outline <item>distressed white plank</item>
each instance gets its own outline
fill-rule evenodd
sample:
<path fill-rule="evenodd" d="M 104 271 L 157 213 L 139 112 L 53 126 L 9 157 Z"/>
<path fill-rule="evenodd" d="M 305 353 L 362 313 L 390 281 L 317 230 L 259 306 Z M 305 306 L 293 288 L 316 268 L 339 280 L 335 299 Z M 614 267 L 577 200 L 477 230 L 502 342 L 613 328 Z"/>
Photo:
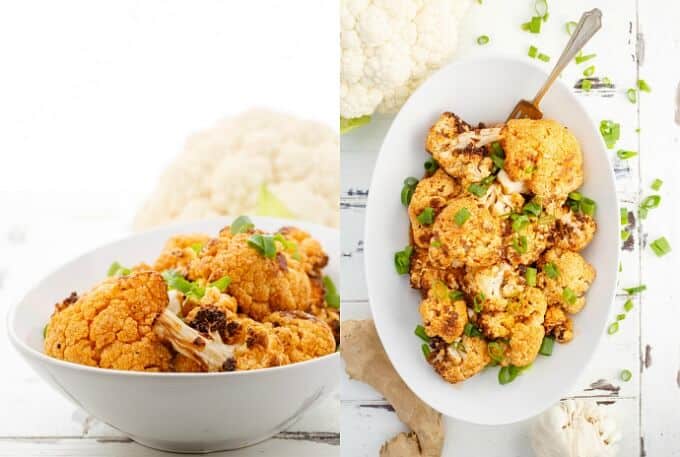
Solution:
<path fill-rule="evenodd" d="M 644 197 L 654 192 L 648 187 L 653 179 L 658 178 L 665 180 L 660 194 L 663 199 L 660 207 L 652 211 L 642 225 L 642 231 L 648 243 L 664 235 L 677 251 L 663 258 L 657 258 L 647 247 L 642 254 L 642 280 L 648 287 L 642 307 L 641 342 L 643 353 L 648 354 L 641 366 L 642 376 L 642 433 L 645 455 L 680 456 L 680 340 L 677 335 L 680 318 L 676 273 L 679 265 L 678 250 L 680 246 L 680 217 L 677 200 L 679 190 L 677 180 L 680 164 L 677 158 L 680 136 L 677 113 L 678 107 L 678 84 L 680 80 L 680 61 L 676 58 L 680 52 L 680 32 L 677 27 L 680 16 L 680 6 L 677 2 L 639 1 L 639 9 L 641 48 L 640 77 L 649 82 L 654 91 L 639 95 L 641 133 L 640 137 L 641 185 Z"/>

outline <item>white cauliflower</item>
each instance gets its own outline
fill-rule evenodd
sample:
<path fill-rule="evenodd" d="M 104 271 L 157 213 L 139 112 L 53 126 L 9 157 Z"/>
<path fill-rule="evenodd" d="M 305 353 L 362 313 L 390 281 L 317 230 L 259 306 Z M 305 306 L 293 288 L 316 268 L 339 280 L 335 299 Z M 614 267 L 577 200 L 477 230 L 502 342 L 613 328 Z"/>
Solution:
<path fill-rule="evenodd" d="M 339 221 L 338 206 L 339 182 L 339 148 L 338 135 L 325 125 L 265 110 L 250 110 L 237 116 L 223 120 L 214 127 L 192 135 L 187 141 L 183 151 L 163 174 L 155 191 L 136 217 L 135 228 L 142 229 L 163 224 L 173 220 L 190 220 L 224 215 L 257 214 L 265 198 L 274 199 L 286 210 L 284 215 L 336 227 Z"/>
<path fill-rule="evenodd" d="M 376 111 L 390 113 L 396 112 L 423 80 L 451 59 L 456 49 L 458 38 L 458 26 L 473 0 L 341 0 L 341 117 L 349 119 L 371 114 Z"/>

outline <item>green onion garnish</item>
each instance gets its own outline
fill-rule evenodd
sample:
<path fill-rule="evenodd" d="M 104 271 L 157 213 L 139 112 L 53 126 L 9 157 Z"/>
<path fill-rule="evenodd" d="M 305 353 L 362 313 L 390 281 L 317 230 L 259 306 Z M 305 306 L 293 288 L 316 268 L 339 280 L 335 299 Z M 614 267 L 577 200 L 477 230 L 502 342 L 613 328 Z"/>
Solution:
<path fill-rule="evenodd" d="M 630 312 L 633 308 L 634 307 L 633 302 L 631 299 L 627 299 L 623 306 L 623 307 L 626 312 Z"/>
<path fill-rule="evenodd" d="M 618 321 L 621 321 L 625 319 L 626 318 L 626 314 L 625 314 L 621 313 L 623 314 L 619 314 L 616 316 L 616 320 Z"/>
<path fill-rule="evenodd" d="M 410 267 L 410 260 L 413 249 L 412 245 L 408 245 L 401 251 L 396 252 L 394 256 L 394 260 L 395 268 L 398 274 L 408 274 Z"/>
<path fill-rule="evenodd" d="M 424 167 L 427 173 L 430 174 L 434 173 L 438 168 L 439 166 L 435 159 L 434 158 L 430 158 L 424 162 Z"/>
<path fill-rule="evenodd" d="M 428 343 L 430 342 L 430 338 L 427 334 L 424 327 L 421 325 L 417 325 L 414 331 L 414 334 L 420 338 L 425 342 Z"/>
<path fill-rule="evenodd" d="M 463 207 L 454 215 L 454 220 L 456 224 L 460 227 L 470 218 L 471 214 L 467 208 Z"/>
<path fill-rule="evenodd" d="M 559 272 L 555 264 L 551 262 L 547 262 L 543 267 L 543 271 L 548 277 L 552 279 L 556 279 L 558 277 L 559 273 Z"/>
<path fill-rule="evenodd" d="M 334 283 L 332 279 L 328 276 L 324 276 L 322 279 L 325 291 L 324 296 L 327 306 L 337 309 L 341 308 L 340 307 L 340 296 Z"/>
<path fill-rule="evenodd" d="M 660 204 L 661 200 L 661 196 L 657 195 L 651 195 L 642 200 L 641 207 L 645 208 L 646 209 L 652 209 L 657 208 Z"/>
<path fill-rule="evenodd" d="M 464 334 L 469 337 L 477 337 L 482 335 L 481 331 L 475 326 L 471 323 L 467 322 L 464 327 Z"/>
<path fill-rule="evenodd" d="M 464 295 L 463 292 L 462 292 L 458 290 L 454 290 L 449 292 L 449 298 L 454 301 L 457 301 L 462 299 Z"/>
<path fill-rule="evenodd" d="M 219 279 L 210 283 L 211 288 L 212 287 L 216 287 L 220 292 L 224 292 L 228 287 L 230 284 L 232 280 L 229 276 L 225 275 Z"/>
<path fill-rule="evenodd" d="M 529 48 L 528 52 L 528 56 L 532 58 L 534 58 L 537 56 L 538 52 L 538 48 L 532 45 Z"/>
<path fill-rule="evenodd" d="M 588 77 L 592 76 L 595 72 L 596 68 L 594 65 L 590 65 L 592 66 L 588 66 L 583 72 L 583 75 L 587 77 Z"/>
<path fill-rule="evenodd" d="M 426 225 L 430 225 L 433 223 L 434 219 L 434 209 L 430 207 L 426 207 L 417 217 L 417 219 L 420 224 Z"/>
<path fill-rule="evenodd" d="M 505 154 L 502 148 L 498 142 L 493 142 L 490 147 L 490 156 L 494 164 L 498 169 L 502 169 L 504 165 Z"/>
<path fill-rule="evenodd" d="M 627 288 L 622 289 L 629 295 L 635 295 L 642 292 L 646 290 L 646 285 L 640 285 L 635 287 Z"/>
<path fill-rule="evenodd" d="M 627 382 L 631 380 L 632 378 L 632 374 L 630 370 L 626 369 L 625 369 L 621 371 L 620 375 L 620 379 L 625 382 Z"/>
<path fill-rule="evenodd" d="M 540 215 L 542 208 L 540 204 L 534 200 L 532 200 L 524 205 L 523 208 L 523 212 L 527 214 L 530 214 L 537 217 L 540 216 Z"/>
<path fill-rule="evenodd" d="M 610 120 L 602 120 L 600 123 L 600 132 L 606 144 L 608 149 L 612 149 L 620 137 L 620 124 L 614 122 Z"/>
<path fill-rule="evenodd" d="M 638 79 L 637 83 L 638 89 L 644 92 L 648 92 L 647 93 L 651 92 L 651 88 L 645 80 L 639 79 Z"/>
<path fill-rule="evenodd" d="M 340 119 L 340 133 L 343 134 L 347 133 L 350 131 L 367 124 L 371 121 L 371 115 L 365 115 L 360 117 L 347 119 L 342 117 Z"/>
<path fill-rule="evenodd" d="M 566 32 L 570 35 L 572 35 L 578 24 L 574 21 L 570 21 L 565 24 Z"/>
<path fill-rule="evenodd" d="M 542 53 L 539 53 L 537 57 L 540 60 L 544 62 L 549 62 L 550 60 L 550 56 L 546 54 Z"/>
<path fill-rule="evenodd" d="M 497 341 L 493 341 L 488 343 L 487 347 L 490 358 L 495 362 L 499 363 L 503 361 L 505 357 L 505 351 L 506 347 L 505 344 Z"/>
<path fill-rule="evenodd" d="M 548 7 L 547 0 L 536 0 L 534 5 L 534 9 L 538 17 L 545 18 L 548 14 Z"/>
<path fill-rule="evenodd" d="M 630 236 L 630 232 L 629 231 L 624 229 L 625 230 L 621 230 L 620 235 L 620 237 L 622 241 L 626 241 Z"/>
<path fill-rule="evenodd" d="M 474 312 L 479 313 L 483 310 L 483 306 L 484 302 L 486 299 L 485 295 L 482 293 L 478 293 L 473 299 L 473 308 Z"/>
<path fill-rule="evenodd" d="M 200 253 L 202 249 L 204 244 L 202 243 L 195 243 L 190 246 L 190 248 L 197 254 L 199 254 Z"/>
<path fill-rule="evenodd" d="M 619 324 L 618 322 L 614 322 L 608 327 L 607 332 L 610 335 L 612 335 L 618 332 L 619 328 Z"/>
<path fill-rule="evenodd" d="M 621 208 L 620 211 L 620 225 L 625 226 L 629 224 L 629 214 L 627 209 L 625 208 Z"/>
<path fill-rule="evenodd" d="M 534 16 L 530 21 L 523 24 L 522 25 L 522 30 L 528 31 L 532 33 L 536 34 L 540 33 L 541 30 L 542 18 L 541 16 Z"/>
<path fill-rule="evenodd" d="M 629 88 L 626 92 L 626 96 L 629 101 L 634 104 L 637 102 L 637 93 L 635 89 L 631 88 Z"/>
<path fill-rule="evenodd" d="M 431 351 L 429 345 L 425 343 L 424 342 L 421 346 L 421 349 L 425 358 L 429 358 Z"/>
<path fill-rule="evenodd" d="M 592 88 L 592 81 L 588 79 L 584 79 L 583 81 L 582 79 L 581 86 L 582 90 L 586 91 L 587 92 L 591 90 Z"/>
<path fill-rule="evenodd" d="M 114 276 L 125 276 L 130 275 L 132 271 L 128 268 L 123 266 L 118 262 L 114 261 L 110 266 L 107 272 L 107 276 L 111 277 Z"/>
<path fill-rule="evenodd" d="M 575 192 L 571 192 L 568 194 L 568 198 L 571 200 L 577 201 L 581 201 L 583 198 L 582 194 L 578 192 L 574 191 Z"/>
<path fill-rule="evenodd" d="M 527 285 L 531 287 L 535 287 L 536 285 L 536 280 L 537 272 L 536 268 L 531 267 L 527 267 L 525 273 L 525 278 Z"/>
<path fill-rule="evenodd" d="M 531 223 L 528 216 L 524 214 L 516 214 L 512 213 L 510 217 L 512 221 L 512 230 L 515 232 L 519 232 L 523 230 L 527 226 Z"/>
<path fill-rule="evenodd" d="M 634 157 L 638 155 L 637 151 L 623 150 L 621 149 L 617 151 L 617 155 L 619 159 L 623 160 L 627 160 Z"/>
<path fill-rule="evenodd" d="M 482 35 L 477 38 L 477 44 L 482 45 L 489 43 L 489 36 L 485 35 Z"/>
<path fill-rule="evenodd" d="M 409 205 L 417 184 L 418 184 L 418 180 L 413 177 L 409 177 L 404 180 L 403 185 L 404 183 L 401 193 L 401 201 L 404 206 L 408 206 Z"/>
<path fill-rule="evenodd" d="M 567 287 L 565 287 L 562 292 L 562 296 L 567 303 L 571 305 L 575 304 L 578 298 L 574 291 L 571 289 Z"/>
<path fill-rule="evenodd" d="M 46 339 L 47 334 L 48 330 L 48 325 L 50 324 L 45 324 L 45 326 L 43 328 L 43 333 L 42 331 L 43 337 L 43 339 Z"/>
<path fill-rule="evenodd" d="M 579 64 L 587 61 L 592 59 L 596 57 L 596 54 L 583 55 L 581 51 L 575 56 L 575 60 L 576 64 Z"/>
<path fill-rule="evenodd" d="M 272 259 L 276 256 L 277 251 L 276 246 L 273 235 L 253 234 L 247 241 L 248 245 L 252 247 L 258 251 L 262 255 L 267 258 Z"/>
<path fill-rule="evenodd" d="M 661 257 L 671 252 L 671 247 L 668 241 L 664 236 L 653 241 L 650 245 L 653 252 L 659 257 Z"/>
<path fill-rule="evenodd" d="M 248 216 L 239 216 L 232 222 L 230 226 L 230 230 L 231 234 L 237 234 L 247 232 L 254 228 L 254 225 Z"/>
<path fill-rule="evenodd" d="M 511 382 L 515 380 L 524 370 L 528 369 L 528 367 L 517 367 L 512 365 L 508 365 L 510 366 L 503 367 L 499 370 L 498 379 L 499 383 L 503 385 Z"/>
<path fill-rule="evenodd" d="M 604 85 L 611 86 L 612 84 L 611 79 L 608 77 L 604 77 L 603 79 L 602 77 L 602 82 Z"/>
<path fill-rule="evenodd" d="M 655 178 L 651 185 L 651 188 L 656 191 L 659 191 L 663 184 L 663 181 L 657 178 L 656 180 Z"/>
<path fill-rule="evenodd" d="M 479 198 L 483 197 L 487 192 L 491 184 L 495 181 L 496 177 L 495 175 L 491 175 L 484 178 L 477 183 L 473 183 L 469 186 L 467 190 L 474 195 Z"/>
<path fill-rule="evenodd" d="M 513 238 L 512 245 L 513 248 L 517 253 L 522 254 L 526 253 L 528 248 L 528 242 L 526 236 L 522 235 L 520 236 L 516 236 Z"/>
<path fill-rule="evenodd" d="M 441 247 L 441 243 L 440 241 L 433 238 L 430 243 L 430 246 L 437 248 L 439 248 Z"/>
<path fill-rule="evenodd" d="M 539 352 L 542 355 L 547 356 L 551 356 L 553 351 L 555 339 L 554 338 L 549 336 L 545 336 L 543 339 Z"/>

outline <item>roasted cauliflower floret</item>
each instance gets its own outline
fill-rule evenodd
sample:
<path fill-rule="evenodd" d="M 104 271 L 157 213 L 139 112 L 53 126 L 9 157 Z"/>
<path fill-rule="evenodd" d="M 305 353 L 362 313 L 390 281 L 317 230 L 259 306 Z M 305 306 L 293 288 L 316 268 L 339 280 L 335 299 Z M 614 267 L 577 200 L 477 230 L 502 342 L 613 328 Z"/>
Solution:
<path fill-rule="evenodd" d="M 172 237 L 167 240 L 159 256 L 154 264 L 153 269 L 160 272 L 170 269 L 176 270 L 186 276 L 191 261 L 196 258 L 198 253 L 209 239 L 209 236 L 201 234 L 188 234 L 186 235 L 177 235 Z"/>
<path fill-rule="evenodd" d="M 48 324 L 44 346 L 47 355 L 63 360 L 96 367 L 140 371 L 168 371 L 172 353 L 154 334 L 153 327 L 157 316 L 163 312 L 168 304 L 167 288 L 163 279 L 157 272 L 133 272 L 128 276 L 116 276 L 107 279 L 75 301 L 57 308 Z"/>
<path fill-rule="evenodd" d="M 426 140 L 426 150 L 431 153 L 440 166 L 452 177 L 461 179 L 467 183 L 480 181 L 491 174 L 493 167 L 493 162 L 486 154 L 486 148 L 478 146 L 471 142 L 462 143 L 457 140 L 460 133 L 469 132 L 473 129 L 454 114 L 446 112 L 442 114 L 435 124 L 431 127 Z"/>
<path fill-rule="evenodd" d="M 527 224 L 517 231 L 512 229 L 514 214 L 506 222 L 504 240 L 503 238 L 505 258 L 513 265 L 530 265 L 537 261 L 542 253 L 551 245 L 553 238 L 552 228 L 553 226 L 552 220 L 541 218 L 530 217 Z M 520 217 L 528 217 L 525 215 L 520 215 Z"/>
<path fill-rule="evenodd" d="M 545 294 L 549 304 L 560 306 L 567 312 L 571 314 L 578 313 L 585 304 L 585 294 L 595 278 L 595 270 L 581 255 L 575 252 L 553 248 L 545 252 L 539 263 L 541 271 L 538 275 L 538 284 Z"/>
<path fill-rule="evenodd" d="M 448 343 L 452 343 L 462 335 L 468 319 L 466 303 L 463 299 L 453 299 L 450 294 L 450 290 L 444 283 L 437 281 L 429 290 L 426 298 L 422 300 L 419 310 L 422 318 L 426 334 L 431 337 L 439 337 Z"/>
<path fill-rule="evenodd" d="M 486 342 L 483 338 L 463 336 L 461 340 L 451 345 L 439 338 L 435 339 L 431 342 L 431 350 L 427 360 L 440 375 L 447 381 L 451 383 L 456 383 L 461 382 L 469 378 L 483 370 L 491 361 L 488 351 Z"/>
<path fill-rule="evenodd" d="M 573 321 L 560 306 L 549 306 L 546 312 L 543 325 L 545 330 L 546 335 L 553 336 L 559 343 L 566 343 L 572 340 L 574 335 L 573 330 Z"/>
<path fill-rule="evenodd" d="M 513 181 L 524 181 L 530 191 L 541 199 L 546 206 L 563 203 L 569 193 L 579 188 L 583 181 L 583 159 L 581 150 L 577 140 L 567 128 L 552 120 L 513 119 L 507 122 L 501 133 L 501 145 L 505 153 L 504 170 Z"/>
<path fill-rule="evenodd" d="M 576 252 L 583 250 L 591 241 L 597 229 L 597 224 L 593 217 L 581 212 L 573 212 L 568 207 L 564 206 L 556 210 L 554 230 L 555 247 Z"/>
<path fill-rule="evenodd" d="M 425 294 L 436 281 L 442 281 L 452 289 L 459 289 L 460 279 L 464 273 L 464 269 L 451 267 L 447 268 L 437 268 L 430 259 L 428 249 L 415 246 L 411 256 L 410 267 L 410 281 L 413 288 L 420 289 Z"/>
<path fill-rule="evenodd" d="M 191 262 L 189 270 L 189 279 L 196 280 L 201 279 L 211 282 L 228 275 L 231 280 L 227 292 L 237 300 L 240 311 L 257 320 L 261 320 L 272 312 L 279 310 L 298 310 L 307 311 L 311 305 L 311 287 L 309 277 L 298 262 L 289 262 L 281 251 L 285 248 L 277 241 L 277 252 L 273 259 L 266 257 L 247 242 L 253 233 L 241 233 L 212 239 L 204 246 L 197 259 Z"/>
<path fill-rule="evenodd" d="M 463 290 L 471 297 L 476 297 L 481 303 L 485 311 L 495 311 L 504 310 L 507 304 L 507 300 L 517 296 L 524 291 L 526 281 L 515 268 L 506 263 L 499 263 L 488 267 L 474 268 L 467 268 L 463 281 Z"/>
<path fill-rule="evenodd" d="M 284 250 L 284 252 L 287 256 L 289 261 L 298 259 L 304 271 L 311 277 L 321 277 L 321 269 L 325 267 L 328 263 L 328 256 L 323 249 L 320 243 L 306 232 L 300 229 L 293 227 L 284 227 L 277 231 L 287 239 L 295 244 Z"/>
<path fill-rule="evenodd" d="M 452 178 L 440 168 L 436 170 L 432 176 L 424 178 L 418 182 L 408 207 L 408 211 L 414 244 L 420 247 L 428 247 L 432 233 L 432 225 L 435 217 L 448 202 L 452 198 L 460 194 L 462 187 Z"/>
<path fill-rule="evenodd" d="M 303 361 L 329 354 L 336 350 L 336 340 L 330 327 L 323 321 L 310 314 L 299 311 L 274 312 L 266 318 L 264 322 L 272 324 L 274 333 L 283 344 L 285 353 L 292 363 Z"/>
<path fill-rule="evenodd" d="M 479 199 L 482 205 L 488 208 L 492 215 L 497 217 L 506 216 L 514 212 L 520 212 L 524 203 L 524 197 L 519 193 L 507 193 L 500 184 L 496 183 L 490 185 L 485 195 Z"/>
<path fill-rule="evenodd" d="M 510 364 L 519 367 L 524 367 L 530 365 L 536 358 L 540 349 L 544 335 L 544 329 L 542 325 L 529 325 L 521 322 L 514 325 L 506 354 L 507 360 Z"/>
<path fill-rule="evenodd" d="M 488 209 L 480 205 L 478 200 L 473 197 L 460 197 L 451 201 L 437 217 L 433 225 L 433 237 L 429 251 L 429 256 L 435 266 L 442 268 L 458 267 L 462 266 L 475 267 L 492 265 L 500 260 L 501 247 L 502 243 L 501 222 L 498 218 L 492 216 Z"/>

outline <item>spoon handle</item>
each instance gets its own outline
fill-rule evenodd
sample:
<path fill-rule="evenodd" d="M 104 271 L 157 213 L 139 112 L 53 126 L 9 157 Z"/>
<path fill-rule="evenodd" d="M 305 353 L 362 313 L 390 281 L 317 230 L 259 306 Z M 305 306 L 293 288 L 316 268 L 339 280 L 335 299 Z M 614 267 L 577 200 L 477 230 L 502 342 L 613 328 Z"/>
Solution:
<path fill-rule="evenodd" d="M 571 37 L 550 75 L 533 100 L 533 105 L 537 107 L 549 88 L 568 64 L 577 54 L 601 27 L 602 12 L 596 8 L 583 14 Z"/>

